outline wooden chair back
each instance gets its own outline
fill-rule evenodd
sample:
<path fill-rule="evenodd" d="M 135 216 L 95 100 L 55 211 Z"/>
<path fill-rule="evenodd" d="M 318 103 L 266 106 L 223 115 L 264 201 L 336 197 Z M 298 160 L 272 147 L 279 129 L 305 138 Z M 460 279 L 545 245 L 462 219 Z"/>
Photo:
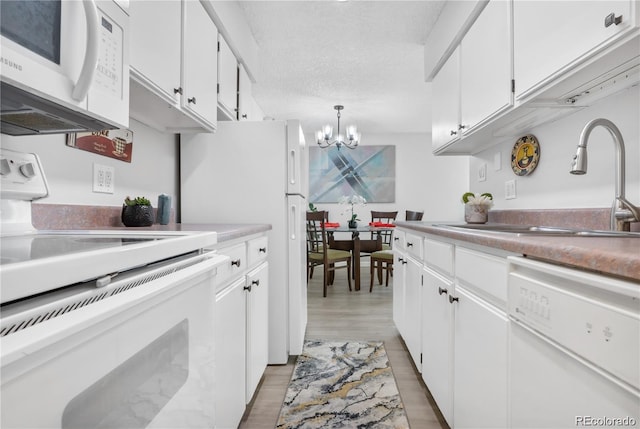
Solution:
<path fill-rule="evenodd" d="M 398 211 L 371 211 L 371 216 L 372 222 L 393 223 L 397 216 Z M 392 235 L 393 231 L 381 231 L 380 233 L 376 232 L 371 234 L 371 238 L 375 240 L 375 235 L 379 234 L 382 238 L 382 244 L 390 247 L 392 240 Z"/>

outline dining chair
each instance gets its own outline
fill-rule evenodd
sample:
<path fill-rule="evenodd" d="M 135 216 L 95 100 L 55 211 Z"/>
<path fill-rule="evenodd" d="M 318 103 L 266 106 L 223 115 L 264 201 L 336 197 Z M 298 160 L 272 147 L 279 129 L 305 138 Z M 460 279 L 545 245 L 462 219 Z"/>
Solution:
<path fill-rule="evenodd" d="M 408 221 L 414 221 L 414 220 L 418 221 L 422 220 L 422 219 L 424 212 L 420 212 L 416 211 L 406 210 L 405 220 Z"/>
<path fill-rule="evenodd" d="M 313 276 L 314 270 L 314 266 L 316 265 L 311 265 L 310 267 L 308 264 L 308 276 L 310 280 Z M 328 211 L 324 211 L 325 215 L 324 218 L 324 222 L 329 222 L 329 213 Z M 328 236 L 328 240 L 329 242 L 332 236 L 333 236 L 333 232 L 331 231 L 327 231 Z M 331 276 L 329 283 L 329 284 L 333 284 L 333 276 Z"/>
<path fill-rule="evenodd" d="M 312 267 L 323 265 L 323 297 L 327 297 L 327 287 L 330 282 L 330 278 L 334 273 L 338 269 L 346 268 L 349 290 L 352 291 L 351 280 L 351 252 L 342 250 L 332 249 L 328 246 L 327 232 L 324 224 L 326 217 L 325 211 L 318 211 L 316 212 L 307 212 L 307 271 L 308 279 Z M 346 265 L 337 265 L 343 261 Z"/>
<path fill-rule="evenodd" d="M 382 285 L 382 272 L 386 271 L 385 287 L 388 287 L 390 274 L 392 276 L 393 266 L 393 261 L 394 259 L 392 250 L 381 250 L 371 253 L 370 259 L 370 293 L 372 292 L 374 283 L 375 274 L 377 271 L 378 282 Z"/>
<path fill-rule="evenodd" d="M 379 222 L 387 224 L 392 223 L 395 221 L 398 211 L 371 211 L 371 218 L 372 222 Z M 382 239 L 382 250 L 386 250 L 391 249 L 393 230 L 388 231 L 372 232 L 371 239 L 375 239 L 375 236 L 379 234 Z"/>

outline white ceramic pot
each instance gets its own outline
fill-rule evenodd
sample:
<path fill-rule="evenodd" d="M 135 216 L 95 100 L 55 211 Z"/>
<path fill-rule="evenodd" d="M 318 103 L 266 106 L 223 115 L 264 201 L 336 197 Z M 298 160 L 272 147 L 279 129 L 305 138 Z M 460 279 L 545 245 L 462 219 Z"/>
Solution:
<path fill-rule="evenodd" d="M 488 212 L 491 206 L 485 205 L 469 204 L 465 204 L 465 220 L 467 223 L 478 224 L 482 224 L 488 222 Z"/>

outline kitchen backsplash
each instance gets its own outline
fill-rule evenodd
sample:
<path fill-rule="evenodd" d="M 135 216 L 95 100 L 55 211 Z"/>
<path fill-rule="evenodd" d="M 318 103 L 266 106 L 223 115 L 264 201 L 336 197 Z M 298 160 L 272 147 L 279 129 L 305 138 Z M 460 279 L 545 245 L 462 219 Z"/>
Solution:
<path fill-rule="evenodd" d="M 32 220 L 33 226 L 37 229 L 59 230 L 64 229 L 86 229 L 101 228 L 124 227 L 121 221 L 121 207 L 115 206 L 63 205 L 65 204 L 32 204 Z M 173 209 L 171 209 L 170 220 L 169 224 L 175 224 L 175 214 Z M 153 209 L 155 214 L 156 208 Z"/>

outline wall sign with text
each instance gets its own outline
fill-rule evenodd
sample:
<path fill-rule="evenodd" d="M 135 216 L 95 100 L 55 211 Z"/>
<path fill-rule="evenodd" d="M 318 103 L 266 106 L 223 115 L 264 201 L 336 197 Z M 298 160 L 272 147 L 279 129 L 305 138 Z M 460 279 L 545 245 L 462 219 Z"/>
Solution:
<path fill-rule="evenodd" d="M 130 163 L 132 158 L 133 132 L 127 129 L 116 129 L 112 130 L 104 130 L 93 132 L 84 132 L 67 134 L 67 146 L 73 147 L 126 162 Z"/>

